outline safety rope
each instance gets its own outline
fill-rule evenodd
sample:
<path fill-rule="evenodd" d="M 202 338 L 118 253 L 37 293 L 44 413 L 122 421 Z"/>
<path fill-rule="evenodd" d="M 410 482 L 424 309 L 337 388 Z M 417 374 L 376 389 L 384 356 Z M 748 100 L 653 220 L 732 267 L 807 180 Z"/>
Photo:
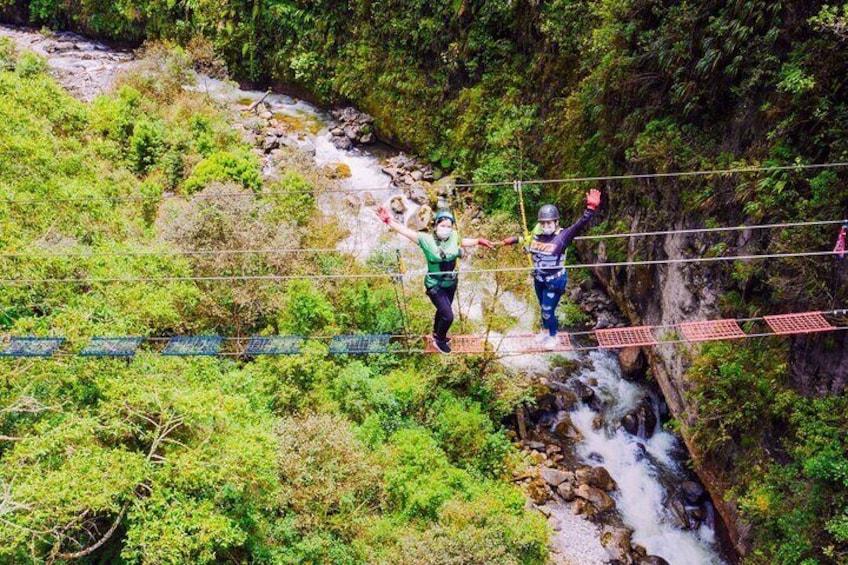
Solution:
<path fill-rule="evenodd" d="M 90 250 L 76 251 L 45 251 L 44 253 L 11 251 L 0 254 L 1 258 L 21 258 L 78 257 L 82 258 L 95 257 L 168 256 L 204 256 L 254 254 L 307 254 L 342 253 L 357 254 L 335 248 L 257 248 L 259 249 L 205 250 L 173 250 L 103 251 Z M 644 232 L 616 233 L 578 236 L 574 240 L 596 240 L 622 238 L 631 238 L 668 235 L 727 232 L 753 230 L 834 225 L 839 224 L 848 224 L 848 219 L 778 223 L 707 228 L 700 228 Z M 528 235 L 526 220 L 522 218 L 524 235 Z"/>
<path fill-rule="evenodd" d="M 848 162 L 830 162 L 817 164 L 803 164 L 763 167 L 742 167 L 738 168 L 658 173 L 632 174 L 601 176 L 569 177 L 554 179 L 523 180 L 523 185 L 538 185 L 645 179 L 739 174 L 761 172 L 796 171 L 844 167 L 848 166 Z M 236 193 L 200 194 L 192 196 L 193 199 L 235 198 L 292 194 L 332 193 L 351 194 L 362 192 L 382 191 L 393 189 L 389 186 L 374 186 L 370 187 L 354 187 L 342 189 L 329 188 L 323 189 L 290 189 L 255 193 L 248 191 Z M 153 200 L 150 196 L 133 195 L 129 196 L 46 197 L 23 199 L 5 199 L 0 201 L 7 204 L 34 204 L 44 202 L 72 202 L 98 200 L 118 202 L 123 201 L 148 201 Z M 513 185 L 514 181 L 459 183 L 452 186 L 459 188 L 494 187 Z M 181 196 L 171 194 L 160 197 L 164 199 L 182 198 Z"/>
<path fill-rule="evenodd" d="M 522 228 L 525 241 L 529 241 L 530 234 L 529 232 L 525 209 L 522 186 L 522 181 L 514 181 L 514 189 L 517 193 L 522 224 Z M 533 268 L 533 261 L 532 256 L 528 254 L 527 257 L 530 267 Z"/>
<path fill-rule="evenodd" d="M 0 278 L 0 284 L 78 283 L 89 282 L 115 283 L 126 282 L 173 282 L 254 281 L 323 280 L 387 279 L 396 276 L 390 273 L 370 272 L 368 273 L 289 275 L 241 275 L 195 276 L 133 277 L 91 277 L 47 278 L 24 278 L 20 279 Z M 565 269 L 596 268 L 698 263 L 730 261 L 831 256 L 835 255 L 833 251 L 819 251 L 815 252 L 805 252 L 690 258 L 592 263 L 568 264 L 561 266 Z M 460 274 L 510 273 L 525 273 L 531 271 L 530 267 L 501 267 L 497 268 L 467 269 Z M 456 271 L 440 271 L 436 272 L 411 272 L 405 275 L 419 277 L 429 275 L 451 274 Z"/>
<path fill-rule="evenodd" d="M 396 297 L 398 300 L 398 305 L 401 318 L 404 335 L 404 341 L 405 345 L 409 346 L 409 341 L 411 334 L 409 325 L 411 322 L 408 311 L 408 302 L 405 290 L 404 276 L 406 273 L 405 263 L 400 249 L 396 249 L 396 259 L 399 276 L 393 279 L 394 283 Z M 398 297 L 398 286 L 400 287 L 403 300 Z"/>

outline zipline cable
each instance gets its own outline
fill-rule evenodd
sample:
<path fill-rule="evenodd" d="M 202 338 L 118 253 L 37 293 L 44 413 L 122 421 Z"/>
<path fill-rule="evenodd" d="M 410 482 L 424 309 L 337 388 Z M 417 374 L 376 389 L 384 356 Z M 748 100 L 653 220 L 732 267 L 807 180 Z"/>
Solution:
<path fill-rule="evenodd" d="M 795 171 L 845 167 L 848 166 L 848 162 L 830 162 L 817 164 L 801 164 L 765 167 L 741 167 L 737 168 L 659 173 L 630 174 L 599 176 L 570 177 L 554 179 L 522 180 L 523 185 L 538 185 L 645 179 L 739 174 L 761 172 Z M 355 187 L 344 189 L 327 188 L 323 189 L 290 189 L 278 191 L 225 193 L 204 195 L 197 194 L 191 197 L 197 199 L 235 198 L 292 194 L 307 194 L 336 193 L 349 194 L 389 190 L 396 190 L 397 187 L 389 185 L 376 187 Z M 69 202 L 99 200 L 119 202 L 124 201 L 153 201 L 158 200 L 149 196 L 133 195 L 129 196 L 46 197 L 23 199 L 5 199 L 0 201 L 7 204 L 32 204 L 44 202 Z M 451 186 L 461 188 L 511 186 L 516 181 L 497 181 L 493 182 L 457 183 Z M 170 199 L 182 198 L 182 196 L 170 194 L 159 198 Z"/>
<path fill-rule="evenodd" d="M 288 275 L 238 275 L 139 277 L 41 278 L 32 278 L 18 279 L 0 278 L 0 285 L 55 283 L 108 283 L 131 282 L 174 282 L 251 281 L 323 280 L 387 279 L 398 275 L 390 273 L 369 272 L 371 273 Z M 727 261 L 832 256 L 836 254 L 832 251 L 819 251 L 817 252 L 806 252 L 691 258 L 594 263 L 563 265 L 563 269 L 597 268 L 698 263 L 703 263 Z M 525 273 L 530 271 L 530 267 L 502 267 L 498 268 L 466 269 L 459 274 L 512 273 Z M 418 276 L 450 274 L 455 271 L 440 272 L 411 272 L 406 276 Z"/>
<path fill-rule="evenodd" d="M 154 256 L 204 256 L 258 254 L 298 254 L 345 253 L 357 255 L 348 251 L 334 248 L 260 248 L 256 249 L 208 250 L 168 250 L 108 251 L 48 251 L 44 253 L 24 252 L 12 252 L 0 253 L 0 258 L 23 258 L 77 257 L 86 258 L 91 257 Z M 767 229 L 838 225 L 846 224 L 847 219 L 775 223 L 769 224 L 687 229 L 643 232 L 617 233 L 577 236 L 574 240 L 596 240 L 704 233 L 715 233 Z M 522 220 L 525 224 L 524 230 L 526 235 L 526 220 Z"/>

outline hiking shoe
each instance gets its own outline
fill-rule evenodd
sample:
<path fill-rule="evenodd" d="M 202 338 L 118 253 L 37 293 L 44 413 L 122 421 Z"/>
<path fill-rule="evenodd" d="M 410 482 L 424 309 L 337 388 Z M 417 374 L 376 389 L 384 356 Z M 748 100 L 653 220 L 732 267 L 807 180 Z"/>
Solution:
<path fill-rule="evenodd" d="M 547 338 L 550 337 L 549 332 L 546 330 L 540 332 L 533 338 L 533 342 L 536 343 L 540 344 L 544 343 Z"/>
<path fill-rule="evenodd" d="M 433 343 L 436 349 L 440 352 L 444 354 L 451 354 L 451 349 L 447 341 L 442 339 L 434 338 Z"/>
<path fill-rule="evenodd" d="M 559 337 L 555 335 L 556 336 L 549 336 L 542 342 L 542 346 L 547 350 L 554 350 L 560 343 Z"/>

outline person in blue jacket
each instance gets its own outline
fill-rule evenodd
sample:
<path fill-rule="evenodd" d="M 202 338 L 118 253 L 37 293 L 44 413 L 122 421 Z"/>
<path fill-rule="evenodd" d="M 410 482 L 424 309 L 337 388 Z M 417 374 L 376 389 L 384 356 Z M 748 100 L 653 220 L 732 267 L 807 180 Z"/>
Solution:
<path fill-rule="evenodd" d="M 449 210 L 439 210 L 435 215 L 433 225 L 433 233 L 424 233 L 415 231 L 391 218 L 390 212 L 385 208 L 380 208 L 377 213 L 378 217 L 391 229 L 402 235 L 420 247 L 426 258 L 428 271 L 424 281 L 426 293 L 436 308 L 433 330 L 433 343 L 440 352 L 447 354 L 451 352 L 447 333 L 454 320 L 452 305 L 456 291 L 458 279 L 456 269 L 457 259 L 463 256 L 463 248 L 481 246 L 491 249 L 495 246 L 488 240 L 483 238 L 461 238 L 455 227 L 455 218 Z"/>
<path fill-rule="evenodd" d="M 551 204 L 544 205 L 539 209 L 537 223 L 531 234 L 524 238 L 516 236 L 505 239 L 500 243 L 506 246 L 516 244 L 523 241 L 526 250 L 531 256 L 533 263 L 533 274 L 535 292 L 541 309 L 541 331 L 535 340 L 548 350 L 555 349 L 559 342 L 557 335 L 558 325 L 556 310 L 567 284 L 567 271 L 563 265 L 568 247 L 575 237 L 582 231 L 593 216 L 601 201 L 601 192 L 593 188 L 586 195 L 586 209 L 582 215 L 574 224 L 564 229 L 559 226 L 560 215 L 557 207 Z"/>

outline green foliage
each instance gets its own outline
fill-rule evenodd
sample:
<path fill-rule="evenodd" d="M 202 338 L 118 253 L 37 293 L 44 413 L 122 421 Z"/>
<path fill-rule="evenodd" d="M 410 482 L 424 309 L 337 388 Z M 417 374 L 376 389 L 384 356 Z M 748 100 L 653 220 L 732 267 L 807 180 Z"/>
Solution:
<path fill-rule="evenodd" d="M 324 294 L 309 280 L 298 279 L 290 281 L 286 289 L 286 299 L 287 307 L 284 316 L 280 322 L 281 329 L 285 332 L 297 335 L 307 335 L 320 332 L 327 326 L 333 324 L 335 320 L 334 309 Z"/>
<path fill-rule="evenodd" d="M 0 71 L 5 70 L 14 70 L 17 60 L 17 50 L 14 42 L 10 39 L 6 37 L 0 37 Z"/>
<path fill-rule="evenodd" d="M 785 355 L 778 346 L 753 348 L 727 343 L 706 345 L 687 374 L 694 384 L 687 398 L 697 410 L 698 416 L 691 430 L 701 449 L 716 456 L 720 455 L 729 456 L 728 451 L 743 440 L 750 441 L 753 433 L 765 434 L 768 430 L 768 424 L 779 416 L 781 407 L 778 384 L 786 366 L 779 360 Z"/>
<path fill-rule="evenodd" d="M 439 441 L 442 448 L 453 462 L 467 466 L 489 476 L 498 477 L 505 471 L 505 457 L 511 447 L 503 434 L 494 430 L 491 420 L 482 410 L 478 403 L 459 400 L 451 394 L 444 393 L 432 406 L 429 419 L 435 436 Z"/>
<path fill-rule="evenodd" d="M 41 56 L 28 51 L 25 51 L 19 55 L 15 66 L 15 70 L 18 75 L 23 78 L 31 78 L 37 75 L 46 73 L 47 67 L 47 62 L 45 58 Z"/>
<path fill-rule="evenodd" d="M 133 133 L 129 140 L 129 158 L 132 169 L 137 173 L 144 175 L 155 165 L 164 152 L 165 127 L 161 121 L 152 121 L 141 119 L 134 124 Z"/>
<path fill-rule="evenodd" d="M 259 171 L 259 162 L 255 155 L 244 151 L 240 152 L 220 151 L 212 154 L 198 163 L 184 183 L 184 188 L 189 195 L 207 186 L 211 182 L 221 182 L 232 181 L 239 184 L 246 189 L 257 190 L 261 187 L 261 179 Z"/>
<path fill-rule="evenodd" d="M 400 360 L 393 354 L 346 363 L 327 355 L 326 340 L 309 340 L 299 356 L 263 356 L 248 362 L 214 358 L 171 359 L 140 351 L 132 361 L 70 357 L 37 364 L 10 362 L 0 394 L 0 487 L 6 512 L 0 522 L 0 562 L 39 563 L 92 547 L 119 520 L 113 534 L 86 559 L 92 562 L 151 563 L 440 563 L 450 561 L 544 563 L 548 544 L 544 519 L 525 513 L 521 491 L 497 480 L 512 449 L 481 402 L 497 404 L 506 376 L 486 380 L 486 369 L 472 363 L 446 366 L 428 359 Z M 311 190 L 321 191 L 320 176 L 294 162 L 283 176 L 282 187 L 304 188 L 303 193 L 265 194 L 256 170 L 225 117 L 202 96 L 182 89 L 182 59 L 152 47 L 139 75 L 124 77 L 115 92 L 98 97 L 89 108 L 71 99 L 43 72 L 30 75 L 0 71 L 0 120 L 0 184 L 12 202 L 0 209 L 0 238 L 7 249 L 32 254 L 25 258 L 0 258 L 0 265 L 10 278 L 156 278 L 229 273 L 309 273 L 324 268 L 360 268 L 347 256 L 331 253 L 320 261 L 282 256 L 180 256 L 173 251 L 260 247 L 298 247 L 303 233 L 322 229 Z M 179 281 L 158 283 L 9 285 L 0 297 L 0 323 L 13 334 L 66 335 L 74 352 L 93 335 L 121 335 L 323 333 L 344 329 L 394 333 L 402 326 L 392 284 L 321 287 L 309 280 L 292 280 L 288 285 L 216 285 Z M 105 6 L 96 25 L 119 31 L 122 23 L 151 17 L 137 4 L 122 4 L 128 13 Z M 38 17 L 60 18 L 67 5 L 43 0 Z M 196 197 L 163 197 L 164 191 L 178 189 L 193 165 L 184 193 L 204 188 Z M 95 6 L 87 0 L 78 4 L 80 18 L 88 18 Z M 425 297 L 412 298 L 412 313 L 429 307 Z M 57 199 L 48 207 L 37 201 L 46 195 Z M 238 198 L 210 198 L 220 193 L 239 194 Z M 511 399 L 497 410 L 510 411 Z"/>

